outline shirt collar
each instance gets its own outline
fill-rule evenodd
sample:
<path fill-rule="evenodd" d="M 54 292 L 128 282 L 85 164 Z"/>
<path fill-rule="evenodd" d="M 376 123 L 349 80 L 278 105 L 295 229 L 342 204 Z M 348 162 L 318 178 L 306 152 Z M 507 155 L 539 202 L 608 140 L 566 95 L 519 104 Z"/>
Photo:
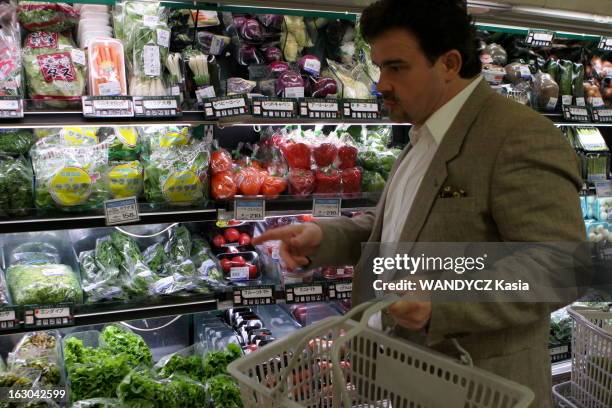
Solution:
<path fill-rule="evenodd" d="M 465 88 L 448 102 L 431 115 L 424 125 L 439 146 L 445 135 L 463 106 L 483 79 L 480 75 Z M 410 135 L 412 143 L 412 131 Z M 415 130 L 415 132 L 419 132 L 419 130 Z M 416 138 L 418 141 L 418 136 Z"/>

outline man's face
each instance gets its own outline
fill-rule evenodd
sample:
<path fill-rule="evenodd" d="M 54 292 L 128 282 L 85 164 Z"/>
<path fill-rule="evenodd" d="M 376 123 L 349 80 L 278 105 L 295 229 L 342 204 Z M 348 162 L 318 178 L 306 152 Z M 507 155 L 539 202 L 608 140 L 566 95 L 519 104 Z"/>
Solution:
<path fill-rule="evenodd" d="M 412 123 L 421 125 L 441 106 L 439 101 L 443 100 L 445 81 L 443 66 L 439 61 L 433 64 L 426 58 L 416 38 L 408 30 L 398 29 L 392 29 L 382 34 L 371 42 L 373 62 L 381 68 L 381 75 L 376 89 L 383 95 L 385 104 L 389 109 L 391 119 L 396 122 Z"/>

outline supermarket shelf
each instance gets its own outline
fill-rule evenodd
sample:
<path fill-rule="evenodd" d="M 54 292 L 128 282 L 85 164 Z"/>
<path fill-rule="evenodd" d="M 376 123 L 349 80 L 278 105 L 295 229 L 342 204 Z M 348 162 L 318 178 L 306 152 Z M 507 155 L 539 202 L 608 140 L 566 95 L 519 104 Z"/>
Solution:
<path fill-rule="evenodd" d="M 323 125 L 356 124 L 379 125 L 387 125 L 402 126 L 411 125 L 408 123 L 395 123 L 388 119 L 365 120 L 349 119 L 306 119 L 302 118 L 284 119 L 277 119 L 261 118 L 248 115 L 249 116 L 240 116 L 229 118 L 225 118 L 218 120 L 215 124 L 220 127 L 239 126 L 271 126 L 294 125 L 303 125 L 305 126 L 318 124 Z"/>
<path fill-rule="evenodd" d="M 198 313 L 217 309 L 217 296 L 213 294 L 202 294 L 181 297 L 175 296 L 159 298 L 153 301 L 140 301 L 136 303 L 125 303 L 82 305 L 75 305 L 74 310 L 74 324 L 64 327 L 95 325 L 116 322 Z M 28 332 L 41 329 L 38 327 L 22 327 L 12 330 L 3 330 L 0 335 Z"/>

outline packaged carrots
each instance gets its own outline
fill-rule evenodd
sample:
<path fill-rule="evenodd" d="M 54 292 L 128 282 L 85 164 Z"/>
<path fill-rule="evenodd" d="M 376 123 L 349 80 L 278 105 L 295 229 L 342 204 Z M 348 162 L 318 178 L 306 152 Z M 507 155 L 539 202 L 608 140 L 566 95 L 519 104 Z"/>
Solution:
<path fill-rule="evenodd" d="M 91 95 L 99 96 L 127 95 L 127 86 L 123 46 L 121 42 L 115 39 L 103 38 L 95 38 L 90 41 L 88 50 L 89 72 L 89 89 Z"/>

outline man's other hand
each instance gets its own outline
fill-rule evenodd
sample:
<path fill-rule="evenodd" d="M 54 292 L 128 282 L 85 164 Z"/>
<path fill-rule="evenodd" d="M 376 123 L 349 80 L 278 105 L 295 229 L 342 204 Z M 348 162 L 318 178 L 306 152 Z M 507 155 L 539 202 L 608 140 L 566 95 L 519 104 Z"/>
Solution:
<path fill-rule="evenodd" d="M 313 223 L 303 223 L 305 224 L 294 225 L 272 229 L 252 239 L 252 245 L 259 245 L 267 241 L 281 240 L 280 255 L 289 269 L 296 269 L 310 264 L 309 256 L 313 255 L 318 249 L 323 237 L 323 233 L 320 227 Z"/>
<path fill-rule="evenodd" d="M 432 309 L 431 302 L 415 301 L 397 301 L 388 308 L 388 312 L 393 318 L 398 325 L 413 331 L 419 331 L 426 327 L 431 317 Z"/>

